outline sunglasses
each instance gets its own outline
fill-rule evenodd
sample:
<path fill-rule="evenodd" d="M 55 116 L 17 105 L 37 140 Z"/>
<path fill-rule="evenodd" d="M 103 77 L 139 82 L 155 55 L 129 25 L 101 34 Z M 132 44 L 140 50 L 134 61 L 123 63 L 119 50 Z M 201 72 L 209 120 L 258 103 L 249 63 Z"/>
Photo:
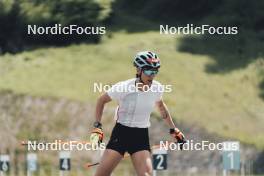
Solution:
<path fill-rule="evenodd" d="M 158 72 L 158 70 L 143 70 L 143 73 L 148 76 L 156 75 Z"/>

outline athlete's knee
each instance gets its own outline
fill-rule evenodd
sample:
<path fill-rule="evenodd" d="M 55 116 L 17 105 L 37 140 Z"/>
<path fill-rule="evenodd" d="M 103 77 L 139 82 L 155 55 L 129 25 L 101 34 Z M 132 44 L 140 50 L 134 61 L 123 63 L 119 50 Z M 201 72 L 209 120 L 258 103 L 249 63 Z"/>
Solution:
<path fill-rule="evenodd" d="M 152 174 L 152 167 L 147 165 L 144 169 L 142 169 L 141 173 L 138 175 L 143 176 L 151 176 Z"/>
<path fill-rule="evenodd" d="M 97 170 L 94 176 L 110 176 L 111 174 L 111 172 L 107 171 L 99 171 Z"/>
<path fill-rule="evenodd" d="M 153 171 L 152 166 L 152 162 L 150 158 L 147 158 L 146 162 L 147 164 L 146 165 L 147 169 L 146 167 L 147 173 L 149 173 L 151 176 L 152 174 L 152 169 Z"/>
<path fill-rule="evenodd" d="M 151 176 L 152 174 L 152 169 L 148 169 L 144 174 L 146 174 L 143 176 Z"/>
<path fill-rule="evenodd" d="M 110 176 L 112 171 L 112 169 L 110 168 L 104 167 L 100 165 L 98 166 L 100 167 L 97 167 L 96 171 L 94 176 Z"/>

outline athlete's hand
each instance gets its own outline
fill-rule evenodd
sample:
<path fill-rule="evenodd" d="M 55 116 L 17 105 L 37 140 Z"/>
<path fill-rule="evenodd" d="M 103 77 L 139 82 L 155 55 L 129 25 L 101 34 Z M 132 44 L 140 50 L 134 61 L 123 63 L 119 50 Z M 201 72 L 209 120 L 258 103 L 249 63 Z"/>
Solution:
<path fill-rule="evenodd" d="M 182 151 L 183 145 L 183 144 L 187 142 L 183 133 L 177 128 L 173 128 L 169 130 L 171 131 L 170 132 L 171 136 L 177 140 L 177 144 L 178 142 L 180 144 L 180 148 Z"/>
<path fill-rule="evenodd" d="M 104 134 L 101 128 L 94 128 L 91 133 L 90 137 L 90 141 L 91 145 L 98 145 L 99 147 L 100 143 L 102 143 L 104 135 Z"/>

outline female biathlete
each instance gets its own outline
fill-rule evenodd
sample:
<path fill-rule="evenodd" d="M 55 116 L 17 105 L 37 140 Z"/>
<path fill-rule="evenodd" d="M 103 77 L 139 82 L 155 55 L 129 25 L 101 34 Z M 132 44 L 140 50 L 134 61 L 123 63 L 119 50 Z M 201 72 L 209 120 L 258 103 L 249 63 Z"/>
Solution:
<path fill-rule="evenodd" d="M 160 61 L 158 57 L 155 53 L 147 51 L 137 53 L 134 59 L 134 65 L 137 70 L 136 78 L 120 82 L 112 86 L 108 91 L 98 98 L 96 106 L 95 116 L 96 120 L 94 124 L 94 128 L 91 135 L 90 140 L 93 143 L 102 142 L 103 138 L 102 126 L 101 121 L 104 105 L 112 100 L 116 100 L 118 103 L 118 107 L 116 113 L 117 121 L 105 150 L 95 174 L 97 176 L 109 176 L 114 169 L 123 157 L 126 151 L 129 153 L 133 164 L 138 176 L 142 176 L 151 175 L 152 171 L 152 165 L 150 153 L 150 148 L 148 132 L 150 114 L 153 110 L 154 105 L 156 104 L 162 117 L 170 129 L 169 131 L 172 136 L 177 139 L 177 141 L 181 143 L 185 142 L 184 135 L 175 125 L 165 104 L 162 99 L 162 94 L 163 86 L 158 82 L 153 80 L 160 68 Z"/>

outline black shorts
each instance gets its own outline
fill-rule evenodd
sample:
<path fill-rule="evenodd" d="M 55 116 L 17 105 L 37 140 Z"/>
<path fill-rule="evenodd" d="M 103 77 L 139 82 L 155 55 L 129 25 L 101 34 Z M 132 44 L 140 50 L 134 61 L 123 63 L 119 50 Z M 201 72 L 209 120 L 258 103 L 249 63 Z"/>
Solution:
<path fill-rule="evenodd" d="M 123 125 L 117 122 L 112 132 L 110 140 L 105 148 L 114 150 L 118 152 L 122 155 L 126 152 L 127 152 L 131 155 L 136 152 L 144 150 L 146 150 L 150 151 L 148 128 L 144 128 L 128 127 Z"/>

